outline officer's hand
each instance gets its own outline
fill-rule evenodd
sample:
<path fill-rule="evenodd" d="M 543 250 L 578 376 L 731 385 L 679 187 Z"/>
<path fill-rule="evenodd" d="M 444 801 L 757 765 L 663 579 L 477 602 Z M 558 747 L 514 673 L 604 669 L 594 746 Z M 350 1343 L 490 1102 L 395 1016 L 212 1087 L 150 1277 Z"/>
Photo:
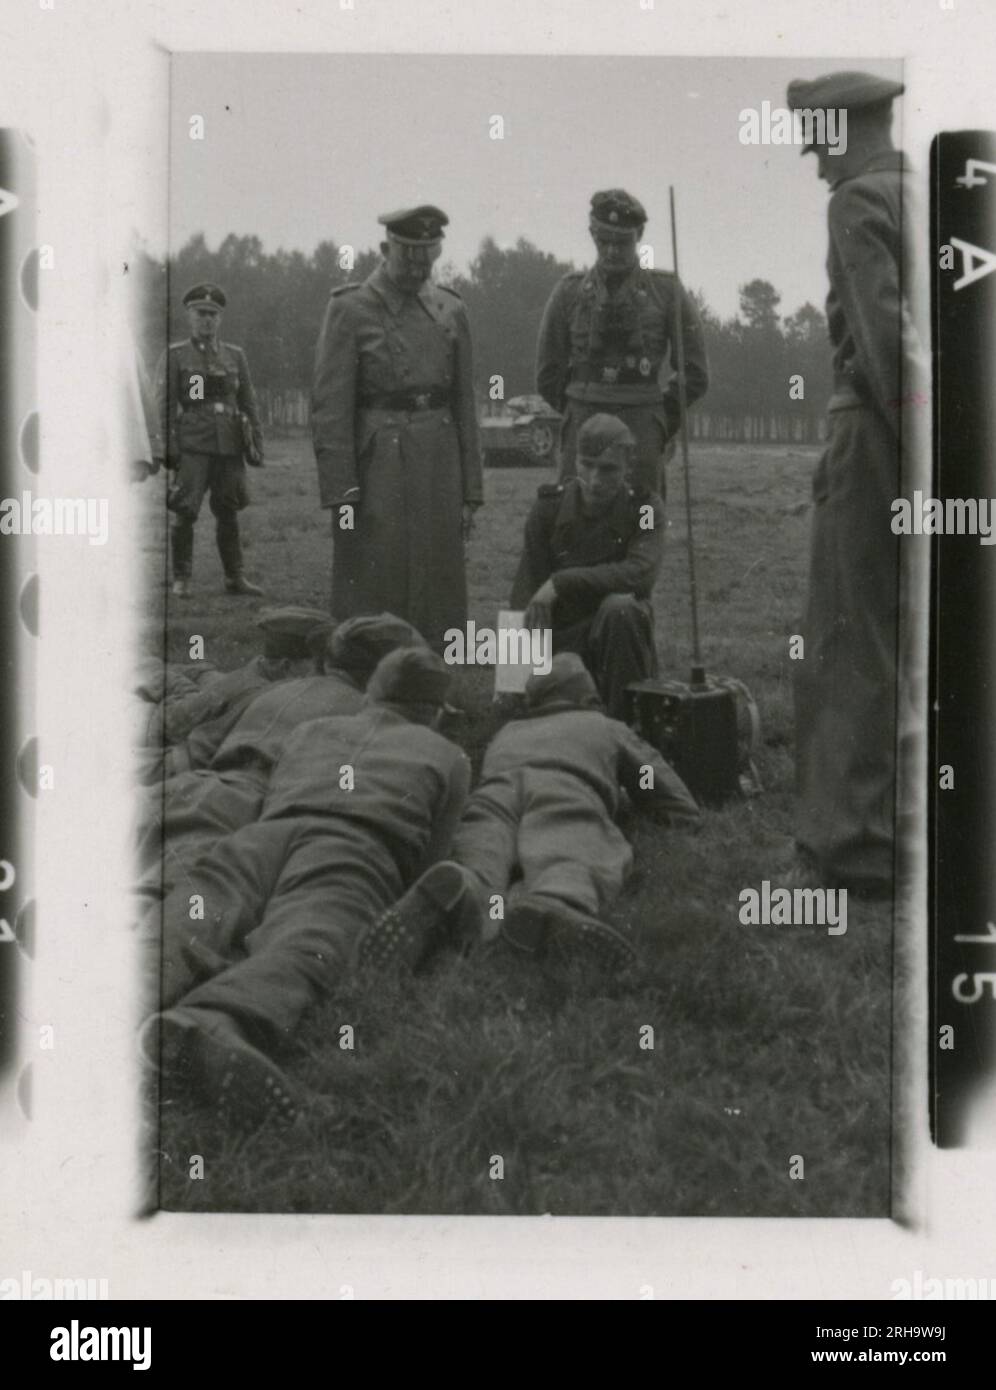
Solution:
<path fill-rule="evenodd" d="M 552 608 L 557 596 L 551 577 L 545 581 L 535 593 L 530 601 L 525 613 L 524 621 L 526 628 L 543 630 L 552 627 Z"/>

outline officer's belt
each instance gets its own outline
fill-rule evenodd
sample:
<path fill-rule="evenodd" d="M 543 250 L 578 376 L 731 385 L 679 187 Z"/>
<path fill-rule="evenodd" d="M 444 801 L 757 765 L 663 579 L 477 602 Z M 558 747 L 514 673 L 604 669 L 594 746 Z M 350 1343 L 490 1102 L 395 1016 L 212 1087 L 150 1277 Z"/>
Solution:
<path fill-rule="evenodd" d="M 358 402 L 359 408 L 367 410 L 391 410 L 411 413 L 424 410 L 437 409 L 451 405 L 451 392 L 448 388 L 433 386 L 421 390 L 417 389 L 373 395 L 360 395 Z"/>
<path fill-rule="evenodd" d="M 631 367 L 610 362 L 596 363 L 579 363 L 573 366 L 571 372 L 571 382 L 583 384 L 590 383 L 627 386 L 652 386 L 658 393 L 657 377 L 662 362 L 646 359 L 651 363 L 647 373 L 641 373 L 637 366 Z"/>
<path fill-rule="evenodd" d="M 661 408 L 663 404 L 663 395 L 658 383 L 644 381 L 635 385 L 622 385 L 597 381 L 588 383 L 572 382 L 566 388 L 567 399 L 591 404 L 620 405 L 628 405 Z"/>

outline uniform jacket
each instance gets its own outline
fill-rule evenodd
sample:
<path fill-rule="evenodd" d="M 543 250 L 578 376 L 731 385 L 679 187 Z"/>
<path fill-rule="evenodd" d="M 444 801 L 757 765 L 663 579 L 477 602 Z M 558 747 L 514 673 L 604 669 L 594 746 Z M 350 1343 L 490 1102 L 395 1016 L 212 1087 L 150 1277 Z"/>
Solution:
<path fill-rule="evenodd" d="M 686 374 L 686 401 L 690 405 L 705 393 L 708 385 L 707 361 L 701 324 L 693 302 L 671 273 L 636 267 L 612 295 L 598 267 L 568 274 L 557 284 L 543 313 L 537 348 L 537 390 L 554 409 L 562 412 L 570 398 L 602 406 L 647 404 L 662 408 L 670 435 L 677 431 L 680 421 L 677 379 L 676 315 L 681 312 Z M 665 369 L 670 378 L 662 388 L 660 377 Z"/>
<path fill-rule="evenodd" d="M 875 408 L 898 433 L 900 400 L 914 391 L 929 391 L 924 354 L 902 293 L 905 285 L 903 222 L 910 215 L 903 205 L 908 195 L 904 182 L 909 170 L 900 151 L 887 151 L 871 157 L 859 172 L 834 184 L 828 207 L 829 247 L 827 267 L 830 283 L 826 309 L 833 354 L 835 400 L 830 405 L 860 402 Z"/>
<path fill-rule="evenodd" d="M 639 808 L 654 810 L 673 822 L 697 823 L 701 817 L 696 802 L 680 778 L 658 752 L 624 724 L 595 709 L 574 708 L 548 713 L 541 707 L 526 718 L 511 721 L 500 730 L 487 749 L 481 773 L 481 784 L 520 771 L 570 773 L 596 792 L 613 818 L 620 810 L 620 787 L 625 788 Z M 646 768 L 653 768 L 652 786 L 647 786 Z"/>
<path fill-rule="evenodd" d="M 291 734 L 302 724 L 324 717 L 353 714 L 360 710 L 364 698 L 362 690 L 344 673 L 327 673 L 282 681 L 256 695 L 217 751 L 210 765 L 213 771 L 242 767 L 251 762 L 273 765 L 278 761 Z"/>
<path fill-rule="evenodd" d="M 388 848 L 405 879 L 447 852 L 470 786 L 469 760 L 455 744 L 427 727 L 412 723 L 389 706 L 372 703 L 355 715 L 314 720 L 298 728 L 288 740 L 282 757 L 272 772 L 261 820 L 266 821 L 288 818 L 345 820 L 375 837 Z M 342 785 L 344 766 L 352 769 L 350 790 Z"/>
<path fill-rule="evenodd" d="M 239 414 L 242 410 L 249 418 L 257 448 L 262 452 L 262 431 L 256 398 L 245 353 L 241 347 L 221 342 L 212 348 L 193 339 L 169 346 L 158 363 L 155 389 L 159 418 L 157 455 L 177 459 L 181 453 L 215 454 L 242 457 L 244 444 Z"/>
<path fill-rule="evenodd" d="M 565 627 L 593 616 L 603 598 L 618 593 L 649 599 L 663 558 L 664 524 L 663 504 L 657 495 L 623 488 L 610 506 L 601 514 L 590 517 L 583 512 L 580 483 L 575 478 L 564 484 L 542 486 L 526 523 L 524 546 L 512 593 L 512 608 L 524 609 L 540 585 L 552 575 L 557 597 L 553 615 L 557 627 Z M 652 508 L 653 527 L 642 526 L 648 506 Z"/>
<path fill-rule="evenodd" d="M 384 425 L 384 412 L 369 408 L 369 403 L 397 393 L 439 388 L 448 394 L 448 422 L 458 439 L 463 502 L 483 501 L 480 447 L 474 390 L 470 328 L 465 306 L 455 291 L 427 282 L 415 297 L 402 296 L 381 265 L 365 282 L 342 287 L 332 292 L 317 346 L 311 416 L 322 506 L 331 506 L 351 489 L 364 486 L 364 462 L 378 428 Z"/>

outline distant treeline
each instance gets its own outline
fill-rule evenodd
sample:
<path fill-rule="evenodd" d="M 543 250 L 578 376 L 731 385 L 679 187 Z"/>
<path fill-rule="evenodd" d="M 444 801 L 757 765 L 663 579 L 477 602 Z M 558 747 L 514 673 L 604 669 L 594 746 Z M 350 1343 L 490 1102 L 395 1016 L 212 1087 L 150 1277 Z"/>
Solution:
<path fill-rule="evenodd" d="M 336 286 L 365 278 L 380 260 L 373 248 L 356 254 L 350 269 L 347 256 L 331 241 L 322 242 L 309 257 L 298 251 L 265 252 L 258 237 L 230 235 L 212 252 L 198 233 L 165 263 L 140 250 L 133 265 L 139 289 L 139 352 L 151 372 L 165 344 L 188 336 L 180 298 L 184 289 L 202 279 L 218 282 L 229 296 L 222 336 L 245 347 L 269 425 L 305 425 L 316 340 L 330 291 Z M 787 317 L 779 316 L 780 294 L 767 280 L 755 279 L 741 286 L 739 314 L 723 322 L 712 312 L 701 293 L 692 290 L 705 326 L 711 378 L 709 392 L 691 413 L 692 435 L 715 440 L 810 441 L 819 438 L 821 417 L 830 393 L 830 352 L 824 315 L 809 302 Z M 443 263 L 437 278 L 459 291 L 467 305 L 473 327 L 478 390 L 483 404 L 492 375 L 502 376 L 506 398 L 533 392 L 535 346 L 541 314 L 553 285 L 574 267 L 520 238 L 514 248 L 503 250 L 489 236 L 465 276 Z"/>

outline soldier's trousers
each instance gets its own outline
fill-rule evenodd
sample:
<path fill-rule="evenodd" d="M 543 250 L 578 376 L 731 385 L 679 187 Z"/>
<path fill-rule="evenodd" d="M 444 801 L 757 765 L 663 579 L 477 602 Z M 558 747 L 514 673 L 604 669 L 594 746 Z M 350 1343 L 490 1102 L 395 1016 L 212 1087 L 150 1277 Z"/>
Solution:
<path fill-rule="evenodd" d="M 454 839 L 452 857 L 475 874 L 485 895 L 505 894 L 517 872 L 521 873 L 523 891 L 553 897 L 579 910 L 598 915 L 616 900 L 632 867 L 632 850 L 593 788 L 569 772 L 540 769 L 520 769 L 485 780 L 471 796 Z"/>
<path fill-rule="evenodd" d="M 625 691 L 629 683 L 651 677 L 657 673 L 653 610 L 649 601 L 625 594 L 612 594 L 603 599 L 593 617 L 586 621 L 553 629 L 553 652 L 570 651 L 580 655 L 596 683 L 608 714 L 625 722 L 627 711 Z"/>
<path fill-rule="evenodd" d="M 185 881 L 196 860 L 226 836 L 255 822 L 260 815 L 269 775 L 261 766 L 217 771 L 204 770 L 189 771 L 167 779 L 164 784 L 149 791 L 141 810 L 138 829 L 137 855 L 140 874 L 138 893 L 141 902 L 156 902 Z"/>
<path fill-rule="evenodd" d="M 189 577 L 192 569 L 194 527 L 205 493 L 209 493 L 210 508 L 216 519 L 216 542 L 226 576 L 233 577 L 244 568 L 237 512 L 248 504 L 248 490 L 245 477 L 245 466 L 240 456 L 182 453 L 171 490 L 169 505 L 174 514 L 171 542 L 173 577 Z"/>
<path fill-rule="evenodd" d="M 595 414 L 603 412 L 616 416 L 628 426 L 636 440 L 633 481 L 647 490 L 666 496 L 665 462 L 673 456 L 674 446 L 667 438 L 667 421 L 662 407 L 648 405 L 597 404 L 568 399 L 560 439 L 560 482 L 576 476 L 577 433 L 586 420 Z"/>
<path fill-rule="evenodd" d="M 896 438 L 874 409 L 853 407 L 831 412 L 829 441 L 815 473 L 808 601 L 803 628 L 804 658 L 795 663 L 795 721 L 799 807 L 797 842 L 814 857 L 826 881 L 856 888 L 888 885 L 893 877 L 899 561 L 898 538 L 891 533 L 891 505 L 899 489 L 899 450 Z"/>
<path fill-rule="evenodd" d="M 388 847 L 367 828 L 343 818 L 290 818 L 259 821 L 227 837 L 201 858 L 162 905 L 161 1008 L 179 1003 L 224 1011 L 247 1029 L 265 1047 L 289 1041 L 305 1012 L 334 988 L 350 966 L 357 936 L 401 895 L 407 885 Z M 149 913 L 142 939 L 157 968 L 160 950 L 154 925 L 158 913 Z M 203 903 L 203 921 L 196 916 Z"/>

